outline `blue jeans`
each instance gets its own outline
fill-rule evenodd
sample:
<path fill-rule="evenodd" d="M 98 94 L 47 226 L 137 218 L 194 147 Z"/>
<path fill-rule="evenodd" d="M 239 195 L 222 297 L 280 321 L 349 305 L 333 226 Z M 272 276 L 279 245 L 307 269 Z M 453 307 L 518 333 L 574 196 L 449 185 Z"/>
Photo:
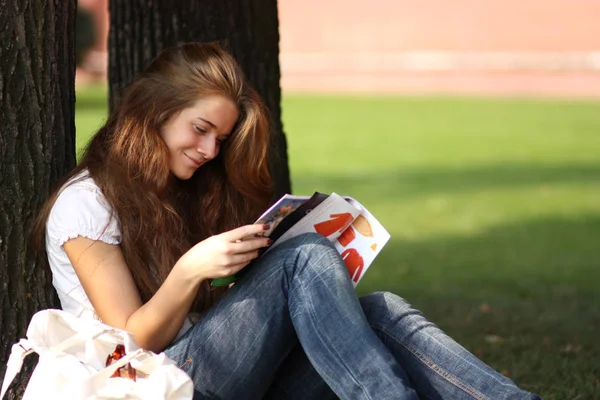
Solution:
<path fill-rule="evenodd" d="M 493 370 L 451 339 L 401 298 L 390 293 L 374 293 L 358 299 L 343 261 L 328 240 L 317 234 L 304 234 L 281 244 L 253 263 L 248 271 L 220 301 L 202 316 L 199 322 L 165 350 L 166 354 L 191 376 L 196 388 L 195 398 L 236 399 L 401 399 L 539 399 L 539 397 L 518 388 L 512 381 Z"/>

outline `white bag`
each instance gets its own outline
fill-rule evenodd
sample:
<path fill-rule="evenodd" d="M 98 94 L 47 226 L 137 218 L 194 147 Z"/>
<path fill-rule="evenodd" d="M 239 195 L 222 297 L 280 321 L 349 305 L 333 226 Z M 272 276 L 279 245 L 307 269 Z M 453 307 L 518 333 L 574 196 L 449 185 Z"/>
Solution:
<path fill-rule="evenodd" d="M 10 384 L 21 369 L 25 357 L 33 352 L 39 353 L 39 360 L 29 381 L 22 400 L 57 399 L 107 400 L 112 399 L 130 400 L 145 399 L 176 400 L 193 399 L 193 383 L 187 374 L 181 370 L 163 353 L 157 354 L 141 349 L 137 346 L 128 332 L 110 327 L 97 321 L 78 318 L 60 310 L 43 310 L 33 315 L 27 331 L 27 339 L 21 339 L 19 343 L 14 344 L 9 358 L 0 396 L 2 400 Z M 136 381 L 126 378 L 110 378 L 116 370 L 128 363 L 141 375 Z M 106 368 L 107 356 L 112 354 L 118 344 L 124 344 L 126 355 Z"/>

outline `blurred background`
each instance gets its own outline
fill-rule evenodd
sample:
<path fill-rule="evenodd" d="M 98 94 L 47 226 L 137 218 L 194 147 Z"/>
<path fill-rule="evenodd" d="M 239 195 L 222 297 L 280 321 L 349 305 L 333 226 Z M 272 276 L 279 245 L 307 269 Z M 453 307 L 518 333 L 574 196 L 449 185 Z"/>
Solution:
<path fill-rule="evenodd" d="M 592 0 L 503 0 L 457 0 L 450 2 L 435 0 L 375 0 L 369 3 L 356 0 L 335 0 L 280 1 L 282 86 L 284 90 L 339 91 L 464 93 L 483 94 L 511 94 L 600 96 L 600 2 Z"/>
<path fill-rule="evenodd" d="M 279 1 L 282 108 L 294 193 L 332 192 L 355 197 L 371 210 L 393 236 L 357 288 L 359 293 L 388 289 L 404 297 L 476 355 L 529 390 L 540 393 L 545 399 L 600 399 L 600 215 L 600 0 L 416 0 L 327 0 Z M 107 0 L 80 0 L 81 25 L 76 114 L 78 148 L 82 148 L 106 117 L 106 62 Z"/>

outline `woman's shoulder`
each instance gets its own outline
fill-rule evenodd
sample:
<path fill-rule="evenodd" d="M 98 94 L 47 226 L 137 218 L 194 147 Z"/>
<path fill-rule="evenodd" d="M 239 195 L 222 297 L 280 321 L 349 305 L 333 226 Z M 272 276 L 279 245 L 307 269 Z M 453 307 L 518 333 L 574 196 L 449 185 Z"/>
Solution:
<path fill-rule="evenodd" d="M 53 208 L 62 207 L 79 207 L 87 205 L 94 207 L 99 207 L 103 209 L 110 209 L 110 208 L 101 190 L 93 178 L 86 169 L 73 177 L 63 185 L 59 191 L 56 201 Z"/>
<path fill-rule="evenodd" d="M 110 243 L 118 243 L 120 239 L 120 231 L 118 221 L 101 190 L 94 180 L 87 171 L 83 171 L 71 179 L 61 188 L 54 204 L 51 209 L 47 224 L 47 232 L 58 239 L 60 244 L 72 237 L 85 236 L 96 240 L 105 238 L 106 234 L 110 234 L 110 240 L 104 240 Z"/>
<path fill-rule="evenodd" d="M 75 192 L 83 190 L 86 191 L 91 191 L 100 194 L 102 194 L 101 190 L 87 170 L 84 170 L 74 176 L 63 185 L 59 191 L 59 197 L 66 192 Z"/>

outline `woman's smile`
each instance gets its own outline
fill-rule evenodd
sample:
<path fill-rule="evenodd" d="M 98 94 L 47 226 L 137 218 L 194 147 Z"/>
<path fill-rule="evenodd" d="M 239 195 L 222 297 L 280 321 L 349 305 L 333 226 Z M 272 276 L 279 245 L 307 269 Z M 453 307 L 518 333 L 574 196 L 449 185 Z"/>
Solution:
<path fill-rule="evenodd" d="M 195 167 L 195 168 L 199 168 L 202 164 L 203 166 L 204 161 L 190 156 L 185 153 L 183 153 L 186 158 L 188 158 Z"/>

